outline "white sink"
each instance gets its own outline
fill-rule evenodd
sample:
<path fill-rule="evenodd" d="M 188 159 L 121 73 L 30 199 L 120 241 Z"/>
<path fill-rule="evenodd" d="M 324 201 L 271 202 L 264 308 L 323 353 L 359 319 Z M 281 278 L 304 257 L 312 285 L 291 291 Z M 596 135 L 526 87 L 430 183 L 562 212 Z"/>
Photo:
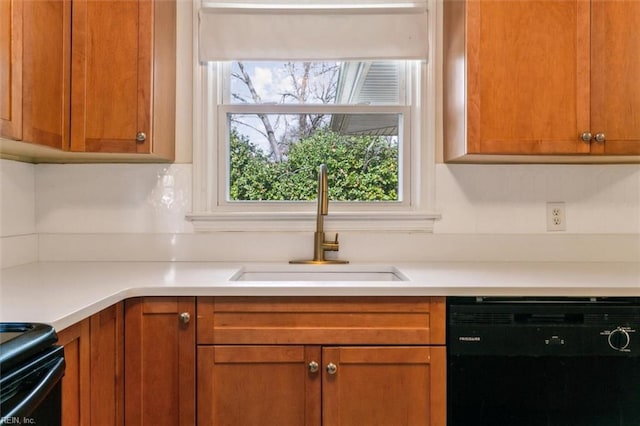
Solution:
<path fill-rule="evenodd" d="M 242 268 L 229 279 L 233 281 L 316 281 L 320 282 L 325 281 L 406 281 L 407 279 L 400 271 L 393 267 L 379 268 L 352 268 L 351 265 L 339 267 L 331 267 L 327 265 L 292 265 L 289 267 L 256 269 Z"/>

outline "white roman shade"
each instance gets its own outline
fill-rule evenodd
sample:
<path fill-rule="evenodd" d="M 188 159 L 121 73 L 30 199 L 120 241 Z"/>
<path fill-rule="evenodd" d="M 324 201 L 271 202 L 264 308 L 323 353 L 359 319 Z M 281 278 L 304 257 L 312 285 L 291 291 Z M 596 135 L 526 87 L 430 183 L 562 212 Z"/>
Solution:
<path fill-rule="evenodd" d="M 205 5 L 199 12 L 199 57 L 201 61 L 250 60 L 332 60 L 415 59 L 426 59 L 428 51 L 428 37 L 427 10 L 425 1 L 411 2 L 363 0 L 347 6 L 336 1 L 319 5 L 309 1 L 276 5 L 266 2 L 249 4 L 242 0 L 231 3 Z"/>

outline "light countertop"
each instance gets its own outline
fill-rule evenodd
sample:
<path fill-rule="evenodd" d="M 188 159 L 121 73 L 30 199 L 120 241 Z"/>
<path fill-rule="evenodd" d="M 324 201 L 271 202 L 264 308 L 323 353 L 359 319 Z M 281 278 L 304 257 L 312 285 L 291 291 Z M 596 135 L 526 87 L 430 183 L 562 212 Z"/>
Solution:
<path fill-rule="evenodd" d="M 0 270 L 0 322 L 41 322 L 51 324 L 59 331 L 115 303 L 131 297 L 144 296 L 450 296 L 458 295 L 489 296 L 640 296 L 640 263 L 621 262 L 458 262 L 395 263 L 388 265 L 361 263 L 335 266 L 241 263 L 191 262 L 52 262 L 29 264 Z M 304 271 L 308 270 L 355 271 L 395 271 L 406 279 L 401 281 L 236 281 L 231 279 L 244 269 L 251 271 Z"/>

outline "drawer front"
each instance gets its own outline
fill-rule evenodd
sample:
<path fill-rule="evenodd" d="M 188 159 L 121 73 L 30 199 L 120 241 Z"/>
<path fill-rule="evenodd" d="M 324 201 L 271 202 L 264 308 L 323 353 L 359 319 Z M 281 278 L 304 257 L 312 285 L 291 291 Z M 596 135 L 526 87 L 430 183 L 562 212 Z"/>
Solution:
<path fill-rule="evenodd" d="M 418 345 L 445 344 L 445 306 L 443 297 L 199 297 L 197 303 L 197 336 L 199 344 L 349 344 Z"/>

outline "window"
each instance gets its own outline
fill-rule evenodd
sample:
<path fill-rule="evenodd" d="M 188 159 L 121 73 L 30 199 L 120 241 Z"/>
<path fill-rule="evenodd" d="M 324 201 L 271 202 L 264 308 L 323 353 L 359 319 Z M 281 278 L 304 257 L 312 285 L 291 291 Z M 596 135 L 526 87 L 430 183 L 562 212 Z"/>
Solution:
<path fill-rule="evenodd" d="M 402 202 L 400 163 L 405 138 L 403 132 L 410 115 L 405 100 L 405 63 L 401 61 L 340 62 L 256 62 L 236 61 L 219 65 L 220 78 L 224 86 L 222 100 L 218 110 L 219 141 L 225 141 L 218 167 L 226 174 L 218 177 L 225 185 L 219 195 L 221 204 L 245 201 L 307 201 L 316 199 L 316 175 L 319 164 L 326 163 L 330 171 L 330 196 L 332 200 L 352 202 Z"/>
<path fill-rule="evenodd" d="M 425 4 L 418 3 L 397 3 L 361 0 L 356 4 L 280 3 L 276 8 L 266 3 L 236 2 L 209 4 L 199 9 L 198 78 L 195 87 L 197 119 L 194 146 L 194 213 L 190 217 L 197 230 L 306 229 L 315 211 L 317 168 L 322 162 L 328 165 L 331 206 L 328 221 L 337 229 L 386 229 L 430 230 L 435 215 L 429 213 L 433 168 L 433 94 L 430 88 L 430 67 L 426 59 L 429 37 Z"/>

